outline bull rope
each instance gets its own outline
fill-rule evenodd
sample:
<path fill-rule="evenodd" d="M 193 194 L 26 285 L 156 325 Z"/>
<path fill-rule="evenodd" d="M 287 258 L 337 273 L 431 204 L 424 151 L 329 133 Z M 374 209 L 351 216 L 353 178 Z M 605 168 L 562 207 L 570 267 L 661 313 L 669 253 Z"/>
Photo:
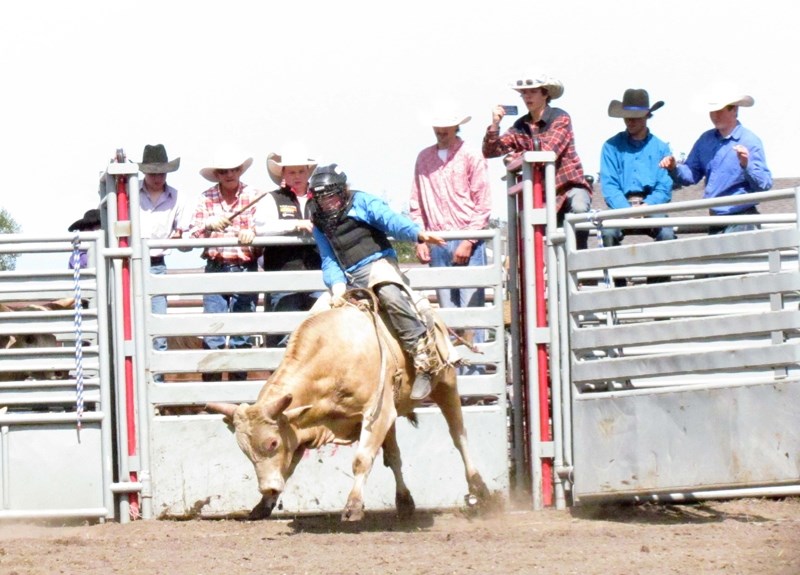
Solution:
<path fill-rule="evenodd" d="M 361 311 L 370 315 L 378 339 L 381 361 L 381 374 L 378 389 L 376 393 L 376 401 L 369 412 L 366 416 L 367 421 L 373 423 L 379 414 L 382 404 L 381 400 L 385 392 L 387 365 L 387 355 L 386 350 L 388 349 L 396 365 L 400 364 L 392 352 L 386 341 L 387 336 L 385 329 L 381 330 L 381 323 L 378 318 L 378 302 L 376 296 L 372 290 L 359 288 L 348 291 L 345 295 L 351 297 L 345 298 L 346 304 L 352 306 Z M 369 295 L 367 302 L 355 295 L 358 293 L 365 293 Z"/>
<path fill-rule="evenodd" d="M 80 280 L 81 271 L 80 250 L 80 232 L 76 231 L 75 235 L 72 241 L 73 251 L 72 256 L 72 260 L 74 287 L 74 309 L 75 345 L 75 366 L 76 388 L 76 430 L 79 444 L 80 442 L 80 434 L 82 427 L 82 419 L 84 408 L 84 378 L 82 362 L 82 302 Z"/>

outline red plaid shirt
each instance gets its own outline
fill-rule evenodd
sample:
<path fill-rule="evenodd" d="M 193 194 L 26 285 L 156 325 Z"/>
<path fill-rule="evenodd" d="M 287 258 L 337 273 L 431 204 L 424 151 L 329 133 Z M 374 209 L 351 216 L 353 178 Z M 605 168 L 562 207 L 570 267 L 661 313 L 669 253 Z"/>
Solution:
<path fill-rule="evenodd" d="M 488 128 L 483 141 L 483 154 L 487 159 L 511 153 L 517 155 L 527 151 L 534 151 L 534 138 L 538 139 L 541 150 L 556 152 L 556 183 L 557 202 L 556 209 L 560 211 L 566 199 L 564 192 L 575 187 L 583 187 L 591 193 L 591 188 L 585 180 L 581 162 L 575 149 L 574 136 L 569 115 L 563 110 L 547 106 L 540 120 L 532 124 L 530 113 L 518 119 L 508 131 L 501 136 L 499 132 Z"/>
<path fill-rule="evenodd" d="M 232 204 L 223 206 L 223 200 L 218 184 L 202 193 L 194 212 L 190 227 L 188 231 L 190 236 L 196 238 L 238 237 L 239 231 L 243 229 L 256 229 L 255 223 L 256 207 L 244 211 L 232 219 L 231 225 L 221 232 L 209 231 L 205 229 L 205 221 L 212 216 L 220 216 L 233 212 L 251 204 L 259 194 L 258 190 L 241 183 Z M 251 246 L 228 246 L 224 247 L 207 247 L 202 254 L 203 258 L 227 264 L 242 264 L 255 261 L 258 257 L 258 248 Z"/>

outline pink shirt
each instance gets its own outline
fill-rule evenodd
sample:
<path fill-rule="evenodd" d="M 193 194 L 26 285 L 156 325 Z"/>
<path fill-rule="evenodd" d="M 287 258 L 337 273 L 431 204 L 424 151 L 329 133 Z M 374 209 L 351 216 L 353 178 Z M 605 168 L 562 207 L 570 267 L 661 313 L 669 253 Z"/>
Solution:
<path fill-rule="evenodd" d="M 479 154 L 466 150 L 463 140 L 457 137 L 456 144 L 449 150 L 445 162 L 439 157 L 436 145 L 423 149 L 417 157 L 409 206 L 411 219 L 422 225 L 425 230 L 435 231 L 479 230 L 487 228 L 491 210 L 491 192 L 488 177 L 486 160 Z"/>

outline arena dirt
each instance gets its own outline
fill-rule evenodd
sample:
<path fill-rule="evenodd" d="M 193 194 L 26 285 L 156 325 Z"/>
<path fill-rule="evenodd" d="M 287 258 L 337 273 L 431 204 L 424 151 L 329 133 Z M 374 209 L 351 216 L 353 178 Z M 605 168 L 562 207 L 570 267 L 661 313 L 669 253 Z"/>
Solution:
<path fill-rule="evenodd" d="M 370 512 L 362 524 L 342 524 L 336 516 L 311 516 L 253 522 L 238 520 L 139 521 L 125 524 L 39 525 L 28 522 L 0 522 L 0 575 L 104 574 L 234 575 L 251 573 L 296 575 L 305 574 L 526 574 L 533 573 L 599 575 L 729 574 L 792 575 L 800 574 L 800 498 L 781 499 L 751 499 L 683 505 L 612 506 L 577 508 L 566 511 L 505 511 L 488 517 L 470 518 L 459 512 L 433 513 L 418 512 L 412 520 L 399 521 L 393 514 Z"/>

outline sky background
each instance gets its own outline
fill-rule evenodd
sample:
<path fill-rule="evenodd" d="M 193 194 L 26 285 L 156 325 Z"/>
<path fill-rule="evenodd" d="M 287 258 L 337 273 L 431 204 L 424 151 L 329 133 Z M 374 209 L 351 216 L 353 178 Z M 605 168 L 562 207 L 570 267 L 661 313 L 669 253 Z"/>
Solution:
<path fill-rule="evenodd" d="M 305 2 L 140 0 L 136 2 L 31 0 L 3 4 L 0 10 L 0 75 L 3 85 L 0 113 L 0 159 L 5 169 L 1 204 L 28 235 L 60 233 L 98 203 L 97 181 L 118 148 L 138 162 L 145 144 L 164 143 L 171 158 L 181 157 L 181 168 L 167 179 L 190 202 L 211 184 L 199 175 L 218 147 L 233 145 L 255 161 L 242 180 L 262 190 L 275 188 L 266 171 L 266 156 L 298 141 L 321 163 L 339 162 L 354 188 L 384 196 L 398 211 L 406 208 L 416 154 L 435 140 L 424 116 L 443 99 L 454 102 L 473 120 L 462 127 L 461 136 L 478 151 L 494 104 L 524 105 L 508 83 L 541 70 L 562 80 L 566 93 L 553 104 L 571 113 L 579 155 L 588 174 L 597 174 L 602 143 L 624 127 L 621 120 L 607 117 L 608 104 L 630 87 L 647 88 L 653 101 L 667 102 L 649 123 L 652 132 L 669 143 L 676 154 L 688 153 L 695 139 L 712 125 L 701 103 L 712 86 L 727 82 L 755 98 L 755 107 L 740 110 L 740 121 L 762 138 L 774 177 L 800 177 L 796 153 L 798 132 L 795 9 L 791 3 L 732 0 L 678 0 L 658 4 L 631 0 L 491 1 Z M 505 187 L 501 159 L 489 160 L 494 197 L 494 217 L 505 219 Z M 32 255 L 17 260 L 19 271 L 34 266 Z"/>

